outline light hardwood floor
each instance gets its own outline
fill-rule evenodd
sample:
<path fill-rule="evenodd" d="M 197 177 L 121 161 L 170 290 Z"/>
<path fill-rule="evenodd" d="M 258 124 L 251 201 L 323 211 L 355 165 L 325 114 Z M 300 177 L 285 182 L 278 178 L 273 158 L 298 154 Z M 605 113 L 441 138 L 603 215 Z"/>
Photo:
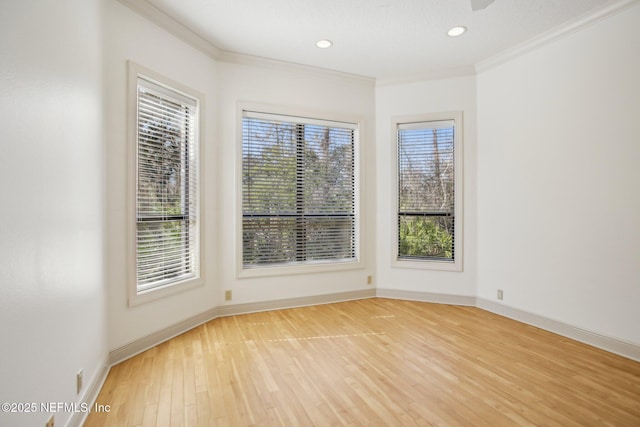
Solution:
<path fill-rule="evenodd" d="M 113 367 L 95 403 L 111 406 L 111 413 L 90 413 L 85 426 L 369 426 L 640 426 L 640 363 L 633 361 L 476 308 L 376 298 L 347 302 L 218 318 Z"/>

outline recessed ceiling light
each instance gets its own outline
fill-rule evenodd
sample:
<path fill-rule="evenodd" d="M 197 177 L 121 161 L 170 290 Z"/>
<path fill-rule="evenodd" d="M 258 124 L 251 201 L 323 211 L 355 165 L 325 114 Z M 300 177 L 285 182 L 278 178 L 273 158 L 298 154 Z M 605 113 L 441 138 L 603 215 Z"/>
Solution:
<path fill-rule="evenodd" d="M 456 37 L 461 35 L 466 32 L 467 28 L 463 26 L 458 26 L 451 28 L 447 33 L 448 35 L 452 37 Z"/>
<path fill-rule="evenodd" d="M 331 47 L 333 44 L 330 40 L 324 39 L 322 40 L 318 40 L 320 41 L 316 42 L 316 46 L 319 48 L 324 49 Z"/>

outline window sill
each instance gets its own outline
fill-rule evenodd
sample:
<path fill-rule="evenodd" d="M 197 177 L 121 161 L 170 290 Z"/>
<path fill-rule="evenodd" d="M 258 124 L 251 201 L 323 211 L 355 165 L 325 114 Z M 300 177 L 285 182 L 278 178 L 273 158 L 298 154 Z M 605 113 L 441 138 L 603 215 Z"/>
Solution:
<path fill-rule="evenodd" d="M 204 280 L 200 277 L 198 278 L 190 279 L 182 282 L 174 283 L 151 289 L 138 293 L 134 286 L 129 296 L 128 303 L 130 307 L 153 301 L 191 289 L 204 285 Z"/>
<path fill-rule="evenodd" d="M 415 269 L 428 270 L 443 271 L 462 272 L 463 270 L 462 261 L 457 261 L 453 262 L 449 261 L 442 261 L 430 259 L 428 260 L 414 260 L 396 259 L 391 262 L 393 268 L 402 268 Z"/>
<path fill-rule="evenodd" d="M 240 266 L 236 275 L 238 279 L 246 278 L 267 277 L 302 274 L 309 274 L 359 269 L 364 268 L 361 261 L 357 260 L 356 261 L 330 262 L 323 262 L 301 265 L 277 265 L 266 267 L 244 268 Z"/>

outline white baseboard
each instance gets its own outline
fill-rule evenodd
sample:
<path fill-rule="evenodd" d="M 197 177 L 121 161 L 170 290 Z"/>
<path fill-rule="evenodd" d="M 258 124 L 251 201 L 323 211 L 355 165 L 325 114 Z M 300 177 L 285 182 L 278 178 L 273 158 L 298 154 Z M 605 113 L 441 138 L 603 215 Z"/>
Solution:
<path fill-rule="evenodd" d="M 110 370 L 110 366 L 105 361 L 101 364 L 102 368 L 88 386 L 79 403 L 87 406 L 92 409 L 102 388 Z M 90 412 L 74 412 L 66 425 L 68 427 L 81 427 L 85 422 Z"/>
<path fill-rule="evenodd" d="M 536 327 L 604 350 L 640 362 L 640 346 L 614 338 L 606 336 L 562 322 L 485 299 L 472 296 L 466 296 L 413 291 L 378 288 L 376 293 L 377 297 L 456 305 L 473 306 Z"/>
<path fill-rule="evenodd" d="M 251 303 L 226 305 L 218 307 L 218 316 L 224 316 L 252 313 L 256 312 L 309 306 L 361 299 L 371 298 L 376 296 L 376 290 L 373 288 L 361 290 L 351 291 L 294 298 L 283 299 Z"/>
<path fill-rule="evenodd" d="M 222 305 L 204 312 L 171 326 L 150 334 L 109 352 L 109 362 L 111 366 L 130 358 L 157 345 L 218 317 L 289 308 L 323 304 L 376 297 L 375 288 L 368 289 L 294 298 L 251 303 Z"/>
<path fill-rule="evenodd" d="M 467 306 L 476 306 L 476 297 L 463 295 L 444 294 L 415 291 L 400 290 L 383 288 L 377 288 L 376 297 L 408 300 L 412 301 L 427 302 L 445 304 Z"/>
<path fill-rule="evenodd" d="M 476 307 L 573 339 L 640 362 L 640 346 L 579 328 L 565 323 L 474 296 L 445 294 L 380 288 L 362 290 L 250 303 L 225 305 L 217 307 L 144 337 L 109 352 L 109 366 L 116 364 L 211 320 L 218 317 L 322 304 L 377 297 Z M 68 424 L 73 426 L 78 424 Z"/>
<path fill-rule="evenodd" d="M 539 328 L 607 351 L 636 361 L 640 361 L 640 346 L 624 341 L 603 335 L 590 331 L 562 322 L 522 310 L 481 298 L 477 298 L 476 306 L 484 310 L 534 326 Z"/>
<path fill-rule="evenodd" d="M 159 344 L 190 330 L 219 316 L 217 307 L 204 312 L 173 325 L 143 337 L 123 346 L 109 352 L 109 362 L 111 366 L 130 358 Z"/>

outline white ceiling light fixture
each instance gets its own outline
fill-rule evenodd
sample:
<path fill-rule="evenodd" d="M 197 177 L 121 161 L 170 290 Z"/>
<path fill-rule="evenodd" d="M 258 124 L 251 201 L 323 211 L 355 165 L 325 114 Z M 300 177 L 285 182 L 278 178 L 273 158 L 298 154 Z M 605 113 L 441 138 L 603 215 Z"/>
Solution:
<path fill-rule="evenodd" d="M 448 35 L 452 37 L 456 37 L 461 35 L 467 31 L 467 28 L 463 26 L 458 26 L 451 28 L 447 33 Z"/>
<path fill-rule="evenodd" d="M 323 39 L 316 42 L 316 46 L 321 49 L 325 49 L 330 48 L 333 44 L 333 42 L 327 39 Z"/>
<path fill-rule="evenodd" d="M 474 73 L 477 63 L 502 53 L 508 56 L 508 49 L 527 42 L 547 32 L 559 35 L 577 30 L 626 9 L 632 0 L 549 0 L 545 1 L 519 0 L 495 0 L 484 9 L 472 10 L 483 6 L 489 1 L 453 0 L 448 1 L 426 0 L 350 0 L 329 2 L 332 10 L 320 10 L 320 2 L 288 0 L 275 1 L 253 0 L 232 1 L 216 0 L 118 0 L 162 27 L 184 38 L 214 57 L 224 51 L 290 63 L 295 63 L 380 79 L 403 79 L 409 76 L 432 76 L 454 72 Z M 345 27 L 338 25 L 340 34 L 326 22 L 331 17 L 347 17 L 358 16 L 358 24 Z M 446 32 L 455 25 L 466 25 L 469 33 L 450 39 Z M 440 43 L 430 41 L 438 39 L 447 43 L 464 44 L 455 51 L 442 52 Z M 337 53 L 357 40 L 357 54 L 343 55 Z M 333 47 L 321 50 L 314 44 L 321 39 L 333 40 Z M 248 7 L 255 12 L 247 14 Z"/>

